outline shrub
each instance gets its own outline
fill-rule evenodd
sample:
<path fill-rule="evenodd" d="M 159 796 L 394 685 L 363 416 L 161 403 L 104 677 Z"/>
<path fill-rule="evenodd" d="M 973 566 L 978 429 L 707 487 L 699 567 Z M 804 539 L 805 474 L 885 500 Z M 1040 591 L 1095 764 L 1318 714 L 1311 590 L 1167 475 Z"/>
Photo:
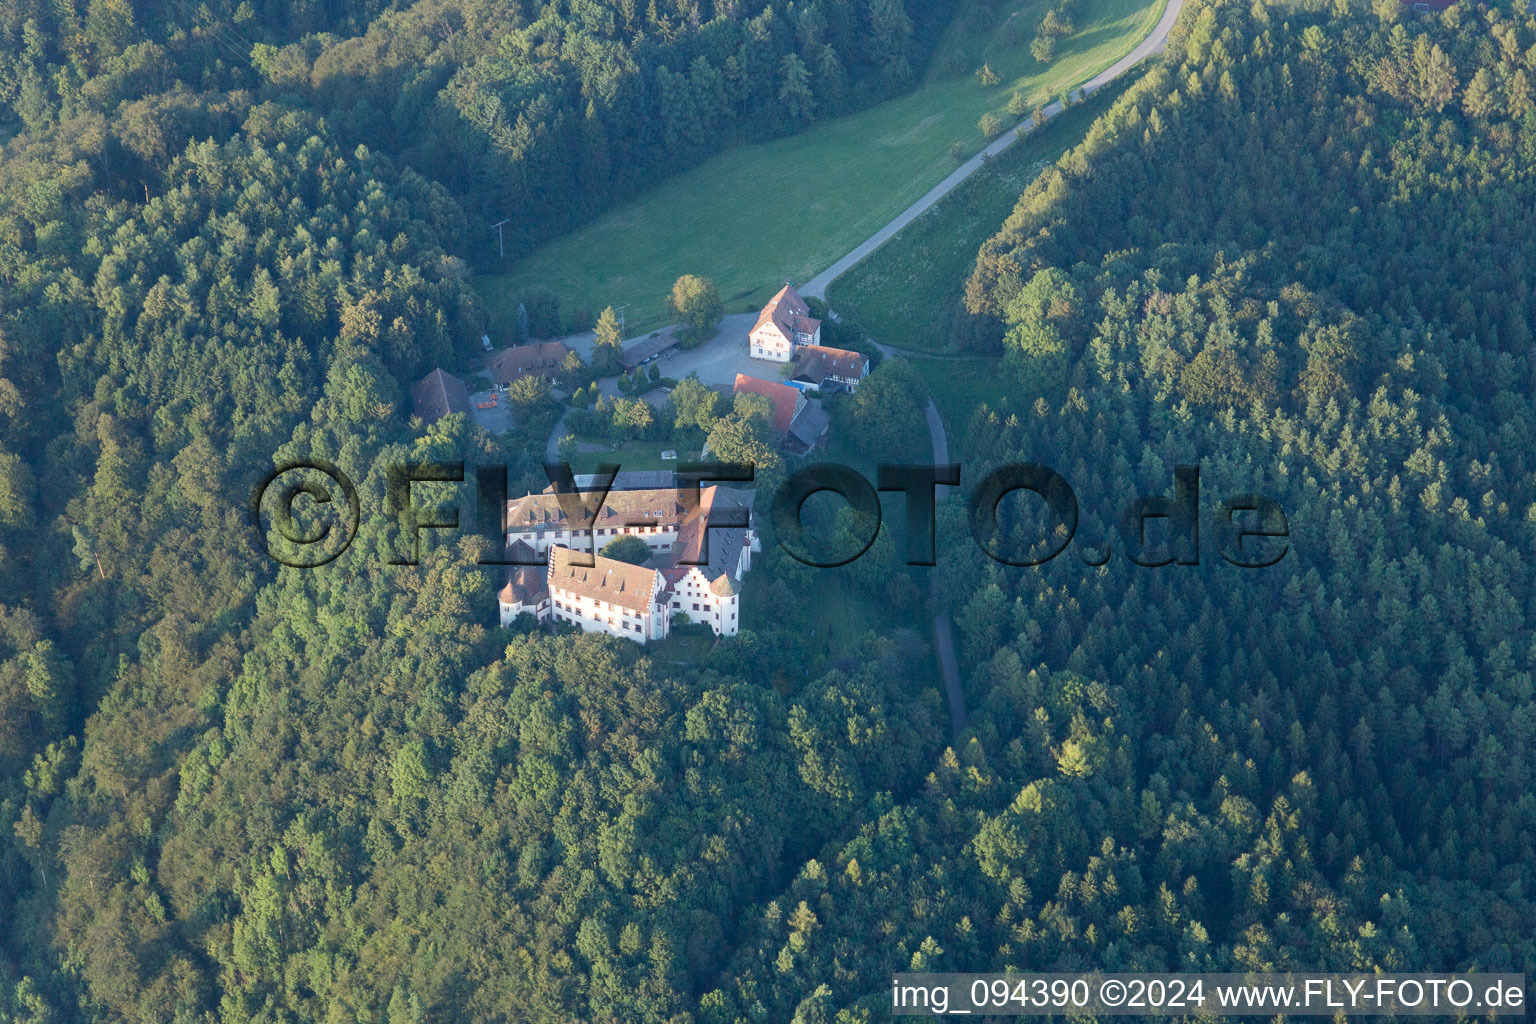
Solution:
<path fill-rule="evenodd" d="M 600 549 L 600 554 L 604 557 L 637 565 L 642 564 L 650 558 L 652 553 L 650 547 L 641 537 L 626 535 L 610 541 Z"/>

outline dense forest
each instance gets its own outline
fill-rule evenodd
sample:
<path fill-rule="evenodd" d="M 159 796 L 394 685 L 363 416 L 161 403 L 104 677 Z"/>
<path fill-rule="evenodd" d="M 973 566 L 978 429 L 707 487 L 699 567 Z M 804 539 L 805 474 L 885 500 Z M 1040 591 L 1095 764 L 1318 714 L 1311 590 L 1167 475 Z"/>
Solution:
<path fill-rule="evenodd" d="M 509 258 L 729 145 L 779 135 L 889 96 L 912 84 L 955 3 L 949 0 L 904 6 L 902 0 L 704 0 L 566 0 L 557 3 L 423 0 L 413 4 L 358 0 L 277 3 L 98 0 L 19 0 L 0 13 L 0 103 L 15 127 L 35 132 L 94 110 L 110 117 L 121 145 L 149 164 L 135 173 L 152 177 L 187 139 L 235 126 L 220 116 L 218 93 L 258 96 L 322 115 L 340 145 L 367 144 L 445 186 L 475 215 L 474 238 L 493 239 L 485 225 L 505 218 Z M 483 244 L 462 246 L 462 256 L 489 259 L 495 250 Z"/>
<path fill-rule="evenodd" d="M 1079 147 L 1041 175 L 976 261 L 959 341 L 1001 358 L 1018 399 L 975 411 L 960 449 L 973 482 L 999 464 L 1035 459 L 1065 474 L 1083 511 L 1076 550 L 1033 570 L 1003 566 L 980 552 L 961 506 L 942 509 L 942 583 L 960 630 L 971 727 L 910 800 L 873 801 L 855 835 L 805 865 L 735 955 L 731 980 L 702 1001 L 702 1019 L 877 1020 L 892 969 L 1403 970 L 1411 966 L 1529 971 L 1536 965 L 1536 825 L 1531 557 L 1536 508 L 1530 430 L 1530 243 L 1536 206 L 1536 123 L 1528 77 L 1536 68 L 1536 27 L 1523 5 L 1460 6 L 1417 18 L 1393 0 L 1366 9 L 1299 10 L 1224 2 L 1187 9 L 1166 62 L 1130 89 Z M 1289 520 L 1291 553 L 1274 568 L 1242 571 L 1217 558 L 1204 520 L 1199 566 L 1127 564 L 1115 517 L 1135 496 L 1171 491 L 1174 465 L 1199 463 L 1203 516 L 1224 496 L 1255 491 L 1278 499 Z M 999 547 L 1024 553 L 1049 525 L 1033 506 L 1004 503 Z M 1099 570 L 1084 567 L 1107 542 L 1118 556 Z"/>
<path fill-rule="evenodd" d="M 968 484 L 1001 463 L 1033 458 L 1062 472 L 1083 509 L 1077 544 L 1115 549 L 1104 567 L 1085 567 L 1077 547 L 1039 568 L 1005 567 L 979 550 L 960 499 L 941 505 L 938 568 L 905 567 L 892 529 L 849 566 L 814 571 L 777 550 L 770 523 L 744 596 L 744 630 L 684 663 L 614 638 L 497 628 L 484 542 L 467 531 L 427 544 L 419 567 L 388 564 L 412 522 L 385 503 L 385 466 L 438 460 L 507 465 L 513 489 L 538 482 L 546 429 L 490 435 L 459 414 L 428 424 L 409 418 L 408 383 L 476 349 L 484 317 L 468 284 L 472 207 L 494 198 L 526 244 L 715 149 L 875 99 L 911 77 L 945 5 L 828 0 L 805 4 L 290 4 L 17 2 L 0 11 L 0 100 L 12 114 L 0 167 L 0 1023 L 549 1021 L 850 1024 L 881 1019 L 891 972 L 908 969 L 1536 970 L 1536 594 L 1524 568 L 1536 541 L 1530 240 L 1536 232 L 1536 21 L 1521 0 L 1417 15 L 1396 0 L 1291 6 L 1192 0 L 1161 59 L 1027 193 L 976 259 L 955 341 L 996 361 L 1006 397 L 950 429 Z M 363 528 L 342 558 L 318 571 L 278 567 L 252 544 L 245 509 L 254 483 L 283 458 L 325 458 L 358 480 Z M 1194 462 L 1202 472 L 1200 565 L 1132 566 L 1115 531 L 1118 509 Z M 850 449 L 888 460 L 924 457 L 922 378 L 891 358 L 834 417 Z M 1218 499 L 1246 491 L 1274 497 L 1290 521 L 1289 553 L 1274 567 L 1241 570 L 1217 558 L 1209 525 Z M 928 637 L 930 583 L 954 613 L 969 723 L 952 737 Z M 751 403 L 716 418 L 696 395 L 651 432 L 710 429 L 757 444 Z M 1009 501 L 996 542 L 1024 549 L 1040 533 L 1031 505 Z M 874 625 L 825 628 L 832 593 Z M 827 532 L 856 538 L 867 523 L 820 509 Z M 608 405 L 581 412 L 623 432 Z"/>

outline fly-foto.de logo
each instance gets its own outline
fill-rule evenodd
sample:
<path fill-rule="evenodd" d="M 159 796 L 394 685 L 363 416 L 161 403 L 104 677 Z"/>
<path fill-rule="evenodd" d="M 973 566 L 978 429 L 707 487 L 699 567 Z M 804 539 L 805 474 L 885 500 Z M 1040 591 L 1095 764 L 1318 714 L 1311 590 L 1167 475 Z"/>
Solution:
<path fill-rule="evenodd" d="M 792 558 L 811 567 L 826 568 L 852 563 L 872 547 L 883 520 L 880 492 L 902 494 L 905 513 L 903 547 L 907 566 L 935 566 L 938 500 L 944 489 L 962 486 L 961 465 L 881 464 L 874 481 L 846 464 L 823 462 L 803 466 L 775 487 L 768 506 L 774 541 Z M 257 484 L 248 511 L 262 551 L 285 566 L 312 569 L 332 562 L 351 545 L 359 529 L 361 503 L 356 485 L 335 464 L 319 459 L 281 464 Z M 1003 465 L 987 473 L 967 494 L 966 511 L 970 535 L 985 555 L 1005 565 L 1027 567 L 1045 564 L 1073 547 L 1079 524 L 1079 502 L 1067 479 L 1046 465 L 1028 462 Z M 1119 510 L 1116 541 L 1078 547 L 1084 565 L 1103 566 L 1118 552 L 1139 566 L 1199 565 L 1201 548 L 1199 465 L 1176 465 L 1170 494 L 1136 497 Z M 1290 525 L 1278 502 L 1262 495 L 1245 493 L 1220 499 L 1209 519 L 1215 553 L 1229 565 L 1255 569 L 1276 565 L 1289 551 Z M 387 467 L 384 512 L 408 522 L 410 554 L 388 558 L 391 564 L 416 565 L 422 531 L 458 531 L 461 527 L 457 505 L 422 507 L 413 500 L 413 483 L 465 484 L 467 470 L 463 462 L 400 463 Z M 603 528 L 648 526 L 608 507 L 608 498 L 621 476 L 619 464 L 605 464 L 579 482 L 568 462 L 545 463 L 551 491 L 573 539 L 582 538 L 589 553 Z M 702 484 L 756 490 L 756 469 L 748 464 L 681 463 L 667 489 L 683 513 L 699 507 Z M 476 522 L 503 549 L 509 493 L 505 466 L 475 468 Z M 806 525 L 806 503 L 821 493 L 839 497 L 853 513 L 832 546 L 825 532 Z M 711 517 L 696 557 L 707 562 L 708 530 L 752 528 L 756 501 Z M 520 565 L 525 563 L 493 554 L 482 565 Z"/>

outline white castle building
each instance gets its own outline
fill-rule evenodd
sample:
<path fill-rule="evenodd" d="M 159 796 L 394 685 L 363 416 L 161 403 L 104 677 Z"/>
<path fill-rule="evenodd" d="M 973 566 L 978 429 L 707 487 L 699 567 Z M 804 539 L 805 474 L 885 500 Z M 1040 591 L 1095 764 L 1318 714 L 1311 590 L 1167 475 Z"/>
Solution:
<path fill-rule="evenodd" d="M 501 624 L 509 625 L 521 614 L 531 614 L 540 621 L 569 622 L 588 632 L 602 632 L 643 643 L 666 637 L 674 614 L 709 625 L 717 635 L 732 636 L 740 630 L 739 585 L 761 545 L 751 525 L 752 492 L 732 492 L 718 486 L 700 487 L 696 506 L 684 507 L 684 492 L 673 486 L 621 489 L 627 482 L 622 474 L 600 505 L 596 494 L 566 495 L 564 505 L 553 488 L 508 502 L 505 524 L 509 557 L 524 564 L 542 559 L 543 565 L 514 566 L 498 597 Z M 638 537 L 651 548 L 651 557 L 642 566 L 604 557 L 596 552 L 618 537 Z M 730 509 L 746 526 L 725 526 Z M 578 477 L 577 488 L 590 486 Z"/>

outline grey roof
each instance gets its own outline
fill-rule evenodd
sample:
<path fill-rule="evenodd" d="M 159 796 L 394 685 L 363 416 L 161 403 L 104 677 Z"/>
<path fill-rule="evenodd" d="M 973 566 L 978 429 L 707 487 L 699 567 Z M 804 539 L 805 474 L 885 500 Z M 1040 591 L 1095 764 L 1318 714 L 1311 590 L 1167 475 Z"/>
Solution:
<path fill-rule="evenodd" d="M 623 491 L 673 489 L 676 485 L 675 471 L 670 470 L 631 471 L 620 470 L 615 476 L 609 491 Z M 576 488 L 584 492 L 593 488 L 597 480 L 596 474 L 573 474 L 573 480 Z M 554 484 L 545 487 L 545 493 L 554 493 Z"/>
<path fill-rule="evenodd" d="M 796 416 L 789 428 L 789 433 L 795 440 L 808 449 L 819 444 L 826 434 L 831 420 L 819 401 L 808 401 Z"/>
<path fill-rule="evenodd" d="M 711 489 L 707 498 L 701 495 L 702 515 L 690 517 L 681 524 L 672 557 L 675 576 L 669 574 L 669 579 L 674 580 L 697 566 L 711 582 L 723 574 L 734 574 L 743 548 L 748 542 L 748 531 L 743 527 L 706 526 L 708 522 L 721 523 L 726 517 L 727 510 L 743 510 L 749 523 L 755 501 L 755 491 L 738 491 L 717 487 Z M 706 545 L 703 562 L 695 565 L 700 556 L 699 545 Z"/>
<path fill-rule="evenodd" d="M 633 345 L 622 349 L 619 362 L 627 369 L 631 369 L 650 358 L 676 346 L 678 342 L 676 335 L 669 331 L 653 338 L 649 337 L 639 341 Z"/>
<path fill-rule="evenodd" d="M 451 413 L 469 413 L 470 405 L 466 387 L 461 380 L 438 367 L 424 378 L 410 387 L 414 414 L 429 422 L 433 422 Z"/>
<path fill-rule="evenodd" d="M 866 373 L 869 360 L 866 355 L 854 351 L 816 345 L 799 346 L 796 354 L 794 379 L 819 385 L 829 376 L 846 380 L 857 380 Z"/>

